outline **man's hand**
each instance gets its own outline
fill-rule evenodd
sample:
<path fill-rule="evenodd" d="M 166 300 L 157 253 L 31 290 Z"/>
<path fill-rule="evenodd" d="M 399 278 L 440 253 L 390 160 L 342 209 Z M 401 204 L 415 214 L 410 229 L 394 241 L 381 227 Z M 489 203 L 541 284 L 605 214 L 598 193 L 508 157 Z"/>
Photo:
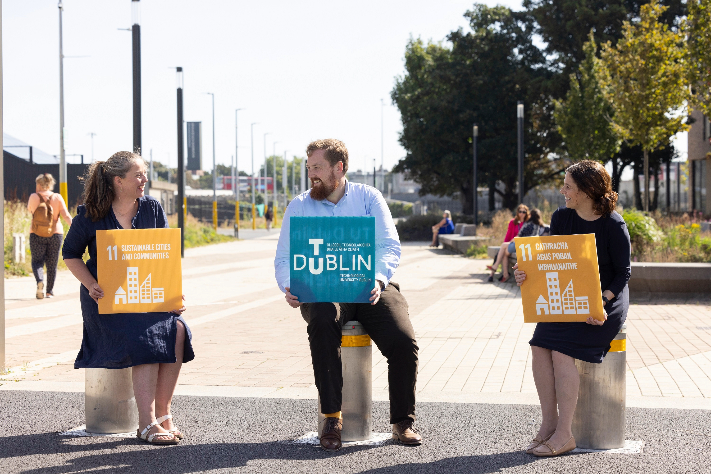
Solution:
<path fill-rule="evenodd" d="M 297 308 L 303 304 L 298 301 L 298 297 L 295 296 L 290 293 L 290 289 L 291 288 L 287 287 L 285 288 L 286 292 L 285 299 L 288 304 L 293 308 Z"/>
<path fill-rule="evenodd" d="M 376 305 L 378 302 L 382 293 L 384 286 L 384 284 L 379 280 L 374 281 L 376 282 L 374 288 L 371 292 L 371 296 L 369 300 L 371 301 L 371 305 Z"/>

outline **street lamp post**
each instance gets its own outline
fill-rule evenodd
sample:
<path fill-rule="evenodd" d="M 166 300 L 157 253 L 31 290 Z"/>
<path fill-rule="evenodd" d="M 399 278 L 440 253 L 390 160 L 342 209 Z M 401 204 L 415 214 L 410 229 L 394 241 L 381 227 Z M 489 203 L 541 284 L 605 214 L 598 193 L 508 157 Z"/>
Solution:
<path fill-rule="evenodd" d="M 478 126 L 475 124 L 473 127 L 473 223 L 476 229 L 477 224 L 478 214 L 478 183 L 477 166 L 478 168 L 477 159 L 477 148 L 478 130 Z"/>
<path fill-rule="evenodd" d="M 183 71 L 182 67 L 176 67 L 177 91 L 177 148 L 178 168 L 177 172 L 178 196 L 178 226 L 181 231 L 181 257 L 184 257 L 184 239 L 185 217 L 186 212 L 185 187 L 184 143 L 183 130 Z"/>
<path fill-rule="evenodd" d="M 522 101 L 519 101 L 517 105 L 518 140 L 518 171 L 519 203 L 523 203 L 525 190 L 524 185 L 524 148 L 523 144 L 524 134 L 523 127 L 524 109 L 524 105 Z"/>
<path fill-rule="evenodd" d="M 265 211 L 266 207 L 268 198 L 267 187 L 267 160 L 266 137 L 271 134 L 271 132 L 267 132 L 263 134 L 263 141 L 264 163 L 264 199 Z M 260 177 L 261 175 L 261 169 L 260 171 Z"/>
<path fill-rule="evenodd" d="M 251 153 L 252 169 L 251 173 L 252 203 L 252 229 L 256 231 L 256 213 L 255 206 L 256 208 L 255 185 L 254 160 L 254 155 L 253 128 L 257 123 L 251 123 Z"/>
<path fill-rule="evenodd" d="M 142 153 L 141 118 L 141 65 L 140 42 L 140 7 L 139 0 L 132 0 L 132 10 L 133 24 L 131 29 L 132 35 L 132 51 L 133 73 L 133 142 L 134 152 L 138 153 Z"/>
<path fill-rule="evenodd" d="M 234 234 L 235 238 L 239 238 L 239 223 L 240 217 L 239 198 L 240 200 L 239 191 L 239 183 L 238 150 L 238 113 L 242 108 L 235 109 L 235 153 L 234 157 L 235 161 L 232 183 L 235 200 L 235 219 Z"/>
<path fill-rule="evenodd" d="M 385 171 L 384 170 L 384 101 L 381 97 L 381 172 Z M 383 188 L 383 192 L 385 191 L 384 180 L 384 172 L 383 175 L 383 179 L 381 179 L 381 185 Z"/>
<path fill-rule="evenodd" d="M 288 198 L 287 195 L 287 150 L 285 150 L 284 153 L 284 157 L 282 175 L 282 183 L 284 195 L 284 210 L 286 210 Z"/>
<path fill-rule="evenodd" d="M 276 151 L 275 153 L 276 146 L 279 142 L 275 141 L 273 144 L 273 192 L 274 200 L 273 198 L 275 218 L 276 219 L 276 215 L 277 193 L 277 182 L 276 178 L 277 174 L 276 172 L 277 160 Z M 265 171 L 266 174 L 266 168 Z M 275 224 L 276 226 L 276 220 Z"/>
<path fill-rule="evenodd" d="M 63 35 L 62 22 L 63 4 L 60 0 L 58 4 L 59 14 L 59 61 L 60 65 L 59 70 L 60 100 L 60 155 L 59 178 L 59 183 L 60 195 L 69 206 L 67 184 L 67 176 L 65 150 L 64 109 L 63 71 Z"/>
<path fill-rule="evenodd" d="M 212 148 L 213 156 L 213 227 L 216 231 L 217 227 L 217 211 L 216 188 L 217 183 L 216 164 L 215 137 L 215 124 L 214 93 L 209 92 L 206 94 L 211 95 L 212 101 L 212 140 L 213 144 Z"/>

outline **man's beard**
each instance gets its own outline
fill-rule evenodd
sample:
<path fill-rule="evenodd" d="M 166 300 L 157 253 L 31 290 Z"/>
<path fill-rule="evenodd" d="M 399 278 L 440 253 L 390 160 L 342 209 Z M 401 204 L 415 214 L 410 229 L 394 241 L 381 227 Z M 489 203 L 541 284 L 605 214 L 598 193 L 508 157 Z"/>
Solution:
<path fill-rule="evenodd" d="M 312 187 L 310 191 L 310 197 L 315 200 L 319 201 L 323 201 L 325 199 L 335 191 L 339 183 L 332 170 L 327 182 L 322 180 L 319 185 L 315 186 L 312 179 Z"/>

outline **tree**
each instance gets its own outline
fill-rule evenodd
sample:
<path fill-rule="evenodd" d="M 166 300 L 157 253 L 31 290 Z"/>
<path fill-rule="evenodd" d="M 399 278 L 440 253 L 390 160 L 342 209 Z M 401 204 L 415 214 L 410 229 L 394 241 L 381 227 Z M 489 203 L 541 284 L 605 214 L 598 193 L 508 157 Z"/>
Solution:
<path fill-rule="evenodd" d="M 555 109 L 554 116 L 560 132 L 565 142 L 565 147 L 573 160 L 593 159 L 604 163 L 613 157 L 620 149 L 620 139 L 613 129 L 610 120 L 614 112 L 612 106 L 603 94 L 598 78 L 600 74 L 600 61 L 596 56 L 597 48 L 592 30 L 589 35 L 589 41 L 584 45 L 585 59 L 580 63 L 578 75 L 570 74 L 570 88 L 564 101 L 554 101 Z"/>
<path fill-rule="evenodd" d="M 287 184 L 286 182 L 287 195 L 293 195 L 293 191 L 291 187 L 292 179 L 294 179 L 295 186 L 299 187 L 301 174 L 301 163 L 305 158 L 299 158 L 294 156 L 291 162 L 287 160 Z M 266 167 L 267 171 L 267 176 L 273 177 L 274 162 L 274 158 L 276 158 L 277 166 L 276 182 L 279 193 L 282 193 L 284 184 L 282 181 L 283 168 L 284 164 L 284 157 L 277 155 L 268 156 Z M 263 176 L 265 167 L 262 165 L 259 169 Z"/>
<path fill-rule="evenodd" d="M 665 9 L 656 0 L 642 7 L 639 23 L 624 22 L 623 36 L 614 47 L 609 42 L 604 45 L 601 54 L 602 63 L 601 78 L 605 95 L 612 105 L 615 113 L 612 122 L 615 131 L 632 145 L 640 145 L 644 153 L 645 191 L 643 204 L 645 212 L 649 210 L 649 152 L 668 144 L 673 135 L 688 128 L 684 122 L 686 115 L 686 102 L 689 98 L 686 76 L 684 37 L 680 31 L 671 29 L 658 21 Z"/>
<path fill-rule="evenodd" d="M 688 0 L 688 37 L 687 44 L 689 55 L 688 65 L 689 81 L 693 88 L 692 106 L 698 109 L 707 117 L 711 117 L 711 0 Z"/>
<path fill-rule="evenodd" d="M 527 189 L 550 180 L 563 169 L 553 152 L 561 139 L 554 130 L 549 88 L 552 73 L 546 68 L 546 58 L 533 42 L 533 18 L 525 12 L 515 12 L 500 6 L 490 8 L 484 5 L 476 5 L 464 15 L 469 19 L 472 32 L 454 31 L 448 37 L 450 47 L 435 43 L 424 44 L 420 39 L 410 41 L 405 52 L 405 75 L 397 78 L 391 97 L 401 114 L 403 126 L 399 141 L 408 153 L 393 170 L 405 173 L 421 185 L 420 194 L 452 195 L 459 192 L 465 214 L 472 212 L 473 185 L 472 178 L 472 124 L 479 124 L 478 155 L 480 183 L 488 182 L 492 206 L 494 193 L 500 193 L 506 207 L 513 208 L 517 203 L 517 139 L 515 110 L 518 99 L 525 101 L 525 150 L 526 156 L 525 183 Z M 503 183 L 503 189 L 496 188 L 497 182 Z"/>

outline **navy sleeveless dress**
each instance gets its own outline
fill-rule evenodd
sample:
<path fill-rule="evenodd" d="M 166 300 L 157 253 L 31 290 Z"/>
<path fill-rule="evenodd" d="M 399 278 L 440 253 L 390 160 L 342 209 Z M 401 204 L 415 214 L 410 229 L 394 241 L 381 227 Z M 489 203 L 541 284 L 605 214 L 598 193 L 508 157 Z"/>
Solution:
<path fill-rule="evenodd" d="M 83 337 L 81 347 L 74 364 L 75 369 L 84 368 L 96 368 L 119 369 L 145 364 L 176 362 L 175 347 L 178 319 L 185 327 L 187 336 L 185 341 L 183 362 L 188 362 L 195 358 L 191 342 L 191 333 L 183 317 L 169 312 L 99 314 L 97 303 L 91 298 L 87 289 L 80 284 L 80 298 L 83 321 Z M 93 223 L 87 215 L 85 205 L 80 205 L 77 210 L 77 215 L 74 219 L 65 239 L 62 251 L 64 259 L 82 258 L 87 246 L 89 251 L 89 259 L 86 264 L 93 277 L 97 278 L 97 263 L 96 230 L 122 229 L 111 208 L 107 216 Z M 138 211 L 132 222 L 132 229 L 160 228 L 167 228 L 167 218 L 159 202 L 150 196 L 145 196 L 139 199 Z"/>
<path fill-rule="evenodd" d="M 625 222 L 619 214 L 613 211 L 609 216 L 599 218 L 593 221 L 587 221 L 579 217 L 574 209 L 560 208 L 552 215 L 550 229 L 551 235 L 595 234 L 601 286 L 601 291 L 609 290 L 616 296 L 605 307 L 609 318 L 602 326 L 596 326 L 581 322 L 538 323 L 529 344 L 562 353 L 577 359 L 593 363 L 601 363 L 610 348 L 610 343 L 618 333 L 626 319 L 629 305 L 629 292 L 627 284 L 631 275 L 630 254 L 630 238 Z"/>

